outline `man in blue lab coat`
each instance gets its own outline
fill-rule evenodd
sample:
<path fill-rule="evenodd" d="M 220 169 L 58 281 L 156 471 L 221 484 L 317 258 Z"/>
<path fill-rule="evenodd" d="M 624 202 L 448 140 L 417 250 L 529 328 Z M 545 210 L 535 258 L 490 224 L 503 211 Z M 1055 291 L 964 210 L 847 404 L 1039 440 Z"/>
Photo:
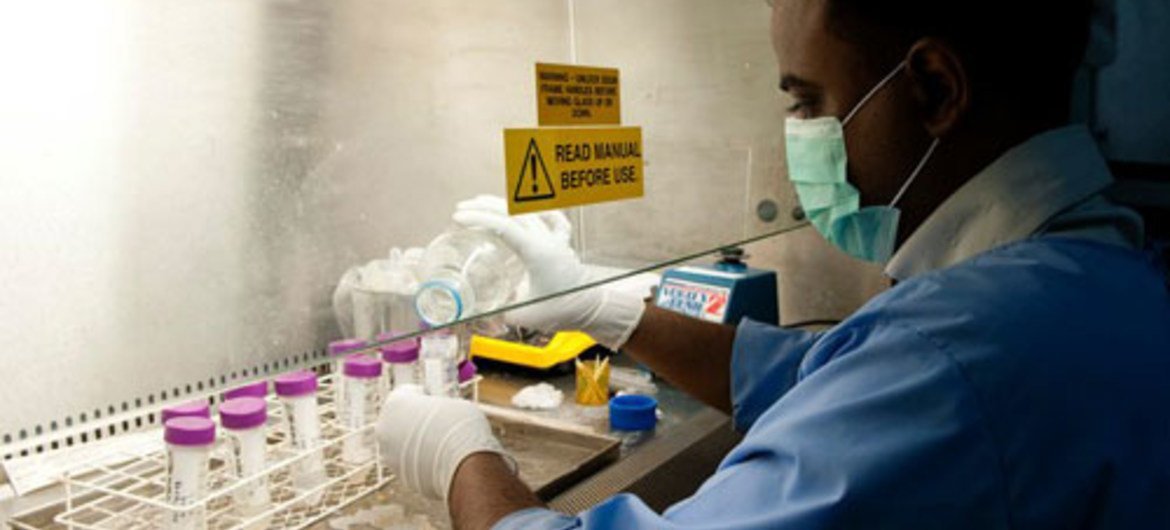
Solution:
<path fill-rule="evenodd" d="M 731 413 L 745 437 L 694 496 L 658 514 L 630 495 L 619 495 L 577 515 L 549 512 L 517 478 L 476 407 L 450 400 L 398 392 L 390 398 L 379 429 L 387 462 L 407 484 L 448 501 L 457 528 L 932 529 L 1170 528 L 1170 301 L 1163 271 L 1143 249 L 1142 220 L 1102 196 L 1112 177 L 1086 128 L 1067 125 L 1072 77 L 1085 49 L 1089 1 L 776 0 L 772 34 L 781 70 L 781 89 L 793 99 L 786 131 L 789 174 L 810 221 L 833 245 L 858 258 L 883 263 L 896 285 L 827 333 L 807 333 L 746 322 L 734 329 L 692 321 L 605 289 L 580 292 L 511 316 L 514 322 L 538 329 L 584 329 L 604 344 L 627 352 L 697 398 Z M 568 245 L 536 219 L 506 217 L 497 201 L 482 199 L 460 205 L 457 221 L 494 229 L 527 260 L 534 294 L 555 293 L 586 278 Z"/>

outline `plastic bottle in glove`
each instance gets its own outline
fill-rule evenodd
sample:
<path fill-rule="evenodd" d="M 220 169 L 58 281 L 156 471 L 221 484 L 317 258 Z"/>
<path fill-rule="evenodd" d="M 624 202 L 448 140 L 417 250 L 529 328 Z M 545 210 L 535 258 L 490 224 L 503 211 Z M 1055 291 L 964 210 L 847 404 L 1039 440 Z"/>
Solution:
<path fill-rule="evenodd" d="M 415 306 L 419 317 L 428 325 L 441 325 L 501 308 L 511 300 L 525 273 L 524 263 L 508 246 L 489 230 L 477 228 L 460 228 L 443 233 L 429 244 L 422 258 L 422 280 L 416 293 Z"/>
<path fill-rule="evenodd" d="M 512 216 L 508 214 L 506 201 L 502 197 L 480 196 L 458 204 L 453 220 L 461 226 L 487 229 L 500 236 L 527 265 L 527 288 L 522 290 L 521 298 L 527 300 L 566 293 L 556 299 L 512 310 L 506 316 L 510 325 L 550 332 L 565 330 L 578 330 L 588 334 L 599 343 L 612 350 L 619 350 L 635 330 L 645 308 L 644 293 L 604 287 L 581 290 L 572 290 L 591 281 L 591 275 L 570 245 L 571 225 L 563 213 L 557 212 Z"/>

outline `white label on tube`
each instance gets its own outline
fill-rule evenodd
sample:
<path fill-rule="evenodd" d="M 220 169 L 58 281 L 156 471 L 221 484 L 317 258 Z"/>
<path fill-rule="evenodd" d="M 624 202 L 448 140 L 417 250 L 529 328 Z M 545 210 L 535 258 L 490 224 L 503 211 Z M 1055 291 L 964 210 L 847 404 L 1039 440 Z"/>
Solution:
<path fill-rule="evenodd" d="M 270 499 L 266 477 L 262 475 L 266 470 L 266 438 L 263 426 L 255 428 L 230 432 L 236 473 L 238 478 L 242 479 L 252 477 L 252 483 L 238 490 L 234 497 L 237 512 L 248 517 L 257 514 L 268 508 Z"/>
<path fill-rule="evenodd" d="M 321 435 L 315 394 L 285 399 L 292 444 L 295 449 L 302 451 L 310 450 L 320 446 Z M 318 450 L 308 454 L 295 465 L 293 483 L 297 489 L 306 490 L 321 486 L 327 479 L 322 453 Z M 307 499 L 310 505 L 320 502 L 321 494 L 317 493 Z"/>
<path fill-rule="evenodd" d="M 300 397 L 287 399 L 289 418 L 291 425 L 290 434 L 294 447 L 302 450 L 317 447 L 320 443 L 320 428 L 317 413 L 315 396 L 304 396 Z"/>
<path fill-rule="evenodd" d="M 415 373 L 415 364 L 411 363 L 405 363 L 401 364 L 393 364 L 393 379 L 394 389 L 404 385 L 413 385 L 417 384 Z"/>
<path fill-rule="evenodd" d="M 169 472 L 167 494 L 167 501 L 177 506 L 188 506 L 199 502 L 206 494 L 206 486 L 209 448 L 194 448 L 171 446 L 169 450 Z M 204 508 L 200 507 L 184 511 L 172 511 L 169 515 L 168 527 L 173 530 L 193 530 L 202 528 L 204 521 Z"/>
<path fill-rule="evenodd" d="M 366 425 L 366 413 L 368 393 L 371 389 L 369 384 L 365 381 L 359 380 L 349 380 L 346 386 L 345 415 L 344 415 L 346 427 L 352 431 L 360 429 Z M 365 437 L 350 435 L 345 438 L 342 447 L 342 455 L 345 462 L 353 464 L 360 464 L 372 459 L 372 453 L 366 445 Z"/>
<path fill-rule="evenodd" d="M 367 385 L 365 381 L 349 381 L 346 387 L 346 426 L 351 429 L 358 429 L 365 425 L 365 421 L 367 394 Z"/>

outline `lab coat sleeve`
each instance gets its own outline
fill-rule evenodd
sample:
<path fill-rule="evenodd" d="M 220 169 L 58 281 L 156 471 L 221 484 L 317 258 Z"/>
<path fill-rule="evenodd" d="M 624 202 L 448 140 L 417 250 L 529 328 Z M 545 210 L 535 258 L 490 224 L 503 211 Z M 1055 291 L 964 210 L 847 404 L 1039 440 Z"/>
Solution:
<path fill-rule="evenodd" d="M 733 416 L 735 426 L 738 431 L 745 432 L 756 422 L 757 418 L 791 388 L 798 380 L 798 371 L 808 351 L 824 334 L 781 328 L 745 319 L 738 327 L 733 348 L 732 367 L 731 372 Z"/>
<path fill-rule="evenodd" d="M 1008 528 L 1006 489 L 997 452 L 981 416 L 979 404 L 958 365 L 937 346 L 911 331 L 887 329 L 869 337 L 855 334 L 837 339 L 829 337 L 815 348 L 799 382 L 758 419 L 745 438 L 695 494 L 659 515 L 634 496 L 621 494 L 573 518 L 541 510 L 525 511 L 505 521 L 497 529 L 611 529 L 763 530 L 768 529 L 823 530 L 866 528 L 943 528 L 964 530 Z"/>

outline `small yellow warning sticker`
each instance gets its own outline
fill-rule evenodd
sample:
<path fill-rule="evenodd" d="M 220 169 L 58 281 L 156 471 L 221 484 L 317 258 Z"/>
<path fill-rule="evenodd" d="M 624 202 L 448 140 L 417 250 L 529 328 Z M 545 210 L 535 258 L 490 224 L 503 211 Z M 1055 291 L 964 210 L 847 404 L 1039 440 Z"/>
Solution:
<path fill-rule="evenodd" d="M 640 127 L 620 128 L 584 128 L 508 129 L 504 130 L 509 213 L 518 214 L 639 197 L 644 193 L 642 136 Z"/>
<path fill-rule="evenodd" d="M 621 120 L 620 75 L 618 69 L 536 63 L 536 91 L 538 103 L 538 123 L 542 126 L 600 125 L 619 125 Z"/>

